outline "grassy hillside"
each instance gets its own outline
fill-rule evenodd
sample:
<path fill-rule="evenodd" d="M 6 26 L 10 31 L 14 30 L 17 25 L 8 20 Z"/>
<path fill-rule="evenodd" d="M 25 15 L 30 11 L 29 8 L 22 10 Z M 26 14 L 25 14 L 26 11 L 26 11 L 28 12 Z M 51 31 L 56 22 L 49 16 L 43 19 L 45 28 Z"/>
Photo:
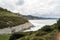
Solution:
<path fill-rule="evenodd" d="M 9 40 L 10 35 L 6 34 L 2 35 L 0 35 L 0 40 Z"/>
<path fill-rule="evenodd" d="M 4 9 L 0 7 L 0 29 L 9 27 L 13 27 L 18 25 L 23 24 L 26 22 L 29 22 L 27 20 L 23 18 L 20 14 L 11 12 L 6 9 Z"/>

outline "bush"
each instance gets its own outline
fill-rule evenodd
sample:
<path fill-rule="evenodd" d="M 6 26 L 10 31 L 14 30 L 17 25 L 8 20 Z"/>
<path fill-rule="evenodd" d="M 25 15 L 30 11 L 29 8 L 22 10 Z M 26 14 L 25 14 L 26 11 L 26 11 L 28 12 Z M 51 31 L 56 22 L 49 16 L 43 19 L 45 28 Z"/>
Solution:
<path fill-rule="evenodd" d="M 47 25 L 42 28 L 40 29 L 43 31 L 48 32 L 52 32 L 54 29 L 50 26 Z"/>
<path fill-rule="evenodd" d="M 57 27 L 55 27 L 59 30 L 57 31 L 60 31 L 60 18 L 57 22 Z"/>
<path fill-rule="evenodd" d="M 20 34 L 12 34 L 9 39 L 10 40 L 15 40 L 24 36 L 26 35 Z"/>

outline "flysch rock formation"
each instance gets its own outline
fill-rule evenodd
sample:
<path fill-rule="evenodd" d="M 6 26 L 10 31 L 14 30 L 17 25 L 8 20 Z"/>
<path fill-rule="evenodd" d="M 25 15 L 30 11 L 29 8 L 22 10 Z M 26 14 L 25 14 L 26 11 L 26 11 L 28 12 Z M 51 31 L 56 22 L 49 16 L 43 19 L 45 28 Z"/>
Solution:
<path fill-rule="evenodd" d="M 11 34 L 15 32 L 22 32 L 22 31 L 30 28 L 34 26 L 29 22 L 27 22 L 24 24 L 13 27 L 9 28 L 11 27 L 8 28 L 0 29 L 0 34 Z"/>

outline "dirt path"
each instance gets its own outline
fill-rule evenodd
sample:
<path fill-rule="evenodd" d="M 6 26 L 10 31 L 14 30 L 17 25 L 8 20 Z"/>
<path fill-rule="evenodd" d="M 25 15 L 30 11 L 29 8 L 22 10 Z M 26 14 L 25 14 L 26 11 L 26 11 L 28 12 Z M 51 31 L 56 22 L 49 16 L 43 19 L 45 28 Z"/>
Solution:
<path fill-rule="evenodd" d="M 57 40 L 60 40 L 60 33 L 58 33 L 57 36 Z"/>

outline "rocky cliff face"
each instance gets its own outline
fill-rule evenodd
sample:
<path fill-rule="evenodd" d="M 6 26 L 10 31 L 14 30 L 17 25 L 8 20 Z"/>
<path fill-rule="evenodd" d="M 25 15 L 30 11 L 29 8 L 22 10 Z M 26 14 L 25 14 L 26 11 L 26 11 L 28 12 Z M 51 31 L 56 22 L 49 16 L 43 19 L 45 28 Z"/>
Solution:
<path fill-rule="evenodd" d="M 30 23 L 28 21 L 27 23 L 20 25 L 13 27 L 9 28 L 8 26 L 8 28 L 0 29 L 0 34 L 11 34 L 17 32 L 21 32 L 34 26 Z"/>

